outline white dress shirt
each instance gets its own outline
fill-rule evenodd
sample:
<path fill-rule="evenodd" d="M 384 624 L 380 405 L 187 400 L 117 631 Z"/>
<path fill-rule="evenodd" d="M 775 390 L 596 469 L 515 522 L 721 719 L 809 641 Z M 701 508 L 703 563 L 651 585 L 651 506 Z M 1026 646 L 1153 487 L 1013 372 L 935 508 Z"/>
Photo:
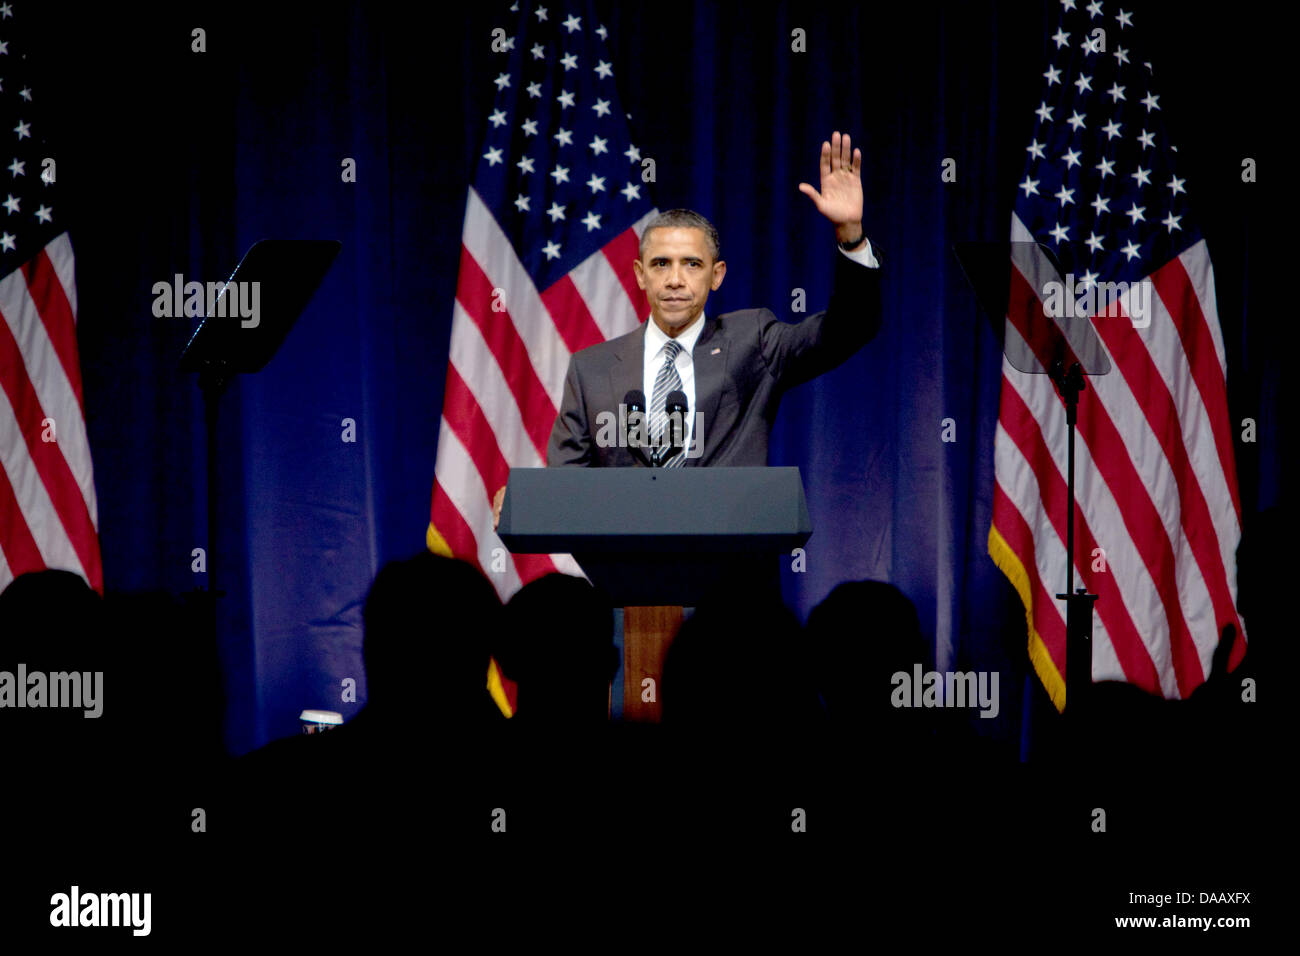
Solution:
<path fill-rule="evenodd" d="M 675 341 L 682 347 L 675 360 L 675 366 L 682 383 L 682 391 L 686 394 L 687 408 L 686 448 L 690 448 L 693 435 L 694 413 L 696 408 L 693 366 L 693 348 L 703 329 L 706 318 L 703 312 L 695 321 L 676 337 Z M 650 404 L 653 400 L 653 386 L 665 359 L 665 347 L 670 338 L 657 326 L 652 316 L 647 318 L 644 340 L 643 384 L 648 416 Z M 851 252 L 839 250 L 848 258 L 870 268 L 879 268 L 880 264 L 873 254 L 869 238 L 862 247 Z"/>

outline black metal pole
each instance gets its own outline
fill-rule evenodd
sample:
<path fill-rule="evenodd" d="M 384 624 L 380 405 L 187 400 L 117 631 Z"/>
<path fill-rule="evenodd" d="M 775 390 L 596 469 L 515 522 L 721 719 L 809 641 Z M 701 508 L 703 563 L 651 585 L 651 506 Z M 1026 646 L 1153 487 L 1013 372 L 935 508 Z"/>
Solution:
<path fill-rule="evenodd" d="M 1075 550 L 1074 532 L 1075 472 L 1075 435 L 1077 419 L 1077 410 L 1078 394 L 1070 387 L 1067 393 L 1066 405 L 1068 442 L 1067 447 L 1067 582 L 1066 594 L 1071 594 L 1074 590 L 1073 561 Z M 1072 366 L 1072 371 L 1079 366 Z"/>
<path fill-rule="evenodd" d="M 206 466 L 207 482 L 206 495 L 207 513 L 206 562 L 208 591 L 215 592 L 216 549 L 213 542 L 218 527 L 217 498 L 218 471 L 217 464 L 219 387 L 210 381 L 202 384 L 205 409 L 206 437 Z"/>
<path fill-rule="evenodd" d="M 216 599 L 223 594 L 217 590 L 217 554 L 219 550 L 216 539 L 220 525 L 218 510 L 219 500 L 218 414 L 220 396 L 230 381 L 230 377 L 221 369 L 209 366 L 199 373 L 199 383 L 204 402 L 206 437 L 206 472 L 207 476 L 206 503 L 207 520 L 206 537 L 206 565 L 207 585 L 205 595 L 207 616 L 214 636 L 216 632 Z"/>
<path fill-rule="evenodd" d="M 1074 518 L 1075 502 L 1075 438 L 1079 396 L 1085 386 L 1082 368 L 1076 361 L 1066 371 L 1058 360 L 1053 367 L 1053 377 L 1060 389 L 1066 408 L 1068 442 L 1067 449 L 1067 591 L 1055 596 L 1066 602 L 1066 709 L 1076 726 L 1086 710 L 1091 682 L 1092 648 L 1091 642 L 1093 607 L 1098 595 L 1088 594 L 1085 587 L 1075 588 L 1073 569 L 1075 553 Z"/>

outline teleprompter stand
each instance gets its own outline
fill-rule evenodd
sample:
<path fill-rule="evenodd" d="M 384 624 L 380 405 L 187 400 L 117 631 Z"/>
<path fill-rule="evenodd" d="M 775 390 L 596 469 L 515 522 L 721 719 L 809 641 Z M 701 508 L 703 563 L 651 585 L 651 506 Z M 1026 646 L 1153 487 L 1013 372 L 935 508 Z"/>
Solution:
<path fill-rule="evenodd" d="M 1072 719 L 1082 718 L 1088 710 L 1088 690 L 1091 684 L 1093 607 L 1098 595 L 1090 594 L 1085 587 L 1074 588 L 1075 437 L 1079 395 L 1086 386 L 1081 366 L 1076 360 L 1067 366 L 1062 358 L 1053 361 L 1050 375 L 1065 403 L 1068 436 L 1067 453 L 1067 590 L 1054 596 L 1066 602 L 1066 644 L 1067 710 Z"/>
<path fill-rule="evenodd" d="M 215 636 L 216 598 L 225 594 L 217 589 L 215 535 L 219 527 L 218 506 L 219 445 L 217 424 L 220 398 L 236 375 L 260 371 L 272 358 L 320 284 L 342 246 L 338 240 L 265 240 L 254 243 L 220 291 L 213 309 L 199 324 L 182 353 L 179 370 L 197 373 L 205 408 L 207 493 L 207 575 L 206 610 Z"/>
<path fill-rule="evenodd" d="M 1087 316 L 1077 314 L 1073 308 L 1060 309 L 1061 315 L 1048 315 L 1043 300 L 1063 302 L 1073 298 L 1074 284 L 1065 280 L 1051 250 L 1034 241 L 956 243 L 953 250 L 985 314 L 989 318 L 1007 361 L 1018 372 L 1049 375 L 1064 403 L 1067 427 L 1066 591 L 1055 596 L 1066 603 L 1066 712 L 1072 725 L 1080 729 L 1087 711 L 1092 675 L 1093 608 L 1098 596 L 1074 586 L 1075 548 L 1075 441 L 1079 396 L 1085 388 L 1085 376 L 1107 374 L 1111 366 Z"/>
<path fill-rule="evenodd" d="M 571 553 L 591 582 L 609 595 L 614 606 L 624 606 L 624 720 L 658 722 L 661 713 L 659 692 L 652 701 L 643 700 L 642 681 L 650 677 L 660 688 L 664 657 L 682 619 L 682 606 L 697 605 L 721 586 L 736 582 L 739 573 L 754 572 L 748 580 L 761 583 L 763 562 L 775 569 L 776 555 L 803 545 L 813 531 L 797 467 L 621 468 L 556 467 L 510 470 L 497 533 L 512 553 Z"/>

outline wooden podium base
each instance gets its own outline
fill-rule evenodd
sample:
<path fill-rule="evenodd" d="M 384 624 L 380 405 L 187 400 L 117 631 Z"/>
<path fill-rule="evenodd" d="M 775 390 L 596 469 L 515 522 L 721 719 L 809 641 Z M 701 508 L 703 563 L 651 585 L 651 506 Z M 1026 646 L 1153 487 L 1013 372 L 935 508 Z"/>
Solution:
<path fill-rule="evenodd" d="M 623 669 L 624 679 L 623 720 L 658 723 L 661 719 L 662 683 L 662 671 L 668 648 L 683 623 L 683 606 L 634 606 L 624 608 L 624 650 Z M 642 685 L 648 678 L 652 683 Z"/>

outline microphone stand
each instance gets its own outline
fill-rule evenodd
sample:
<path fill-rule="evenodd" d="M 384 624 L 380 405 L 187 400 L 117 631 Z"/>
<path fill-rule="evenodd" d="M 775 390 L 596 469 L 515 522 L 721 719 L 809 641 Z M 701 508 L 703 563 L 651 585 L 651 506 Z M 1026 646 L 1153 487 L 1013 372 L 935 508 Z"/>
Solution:
<path fill-rule="evenodd" d="M 645 448 L 639 443 L 634 444 L 628 432 L 632 415 L 639 414 L 643 424 L 645 420 L 645 413 L 643 397 L 637 398 L 642 394 L 638 392 L 631 392 L 625 397 L 623 407 L 626 411 L 626 415 L 621 424 L 623 439 L 631 454 L 641 466 L 649 468 L 654 466 L 651 459 L 646 455 Z"/>
<path fill-rule="evenodd" d="M 687 412 L 686 404 L 673 404 L 667 409 L 666 416 L 665 432 L 670 443 L 666 445 L 661 444 L 654 452 L 655 467 L 663 467 L 677 455 L 685 449 L 683 419 Z"/>

